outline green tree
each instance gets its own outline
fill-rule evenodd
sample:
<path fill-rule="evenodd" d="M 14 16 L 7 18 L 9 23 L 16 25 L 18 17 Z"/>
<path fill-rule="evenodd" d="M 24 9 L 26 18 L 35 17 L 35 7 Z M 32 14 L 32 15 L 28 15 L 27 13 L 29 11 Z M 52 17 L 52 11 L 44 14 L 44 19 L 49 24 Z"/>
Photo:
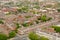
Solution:
<path fill-rule="evenodd" d="M 4 34 L 0 33 L 0 40 L 7 40 L 9 38 Z"/>
<path fill-rule="evenodd" d="M 46 5 L 45 8 L 52 8 L 54 6 L 52 5 Z"/>
<path fill-rule="evenodd" d="M 58 26 L 52 26 L 52 29 L 53 27 L 55 31 L 60 33 L 60 27 Z"/>
<path fill-rule="evenodd" d="M 38 20 L 42 20 L 44 22 L 51 20 L 53 18 L 49 17 L 48 18 L 46 17 L 48 16 L 44 15 L 39 18 L 38 19 Z"/>
<path fill-rule="evenodd" d="M 39 20 L 34 21 L 36 22 L 37 25 L 39 22 Z"/>
<path fill-rule="evenodd" d="M 41 15 L 41 20 L 45 22 L 47 21 L 46 16 L 47 15 L 43 15 L 42 17 Z"/>
<path fill-rule="evenodd" d="M 47 19 L 48 21 L 52 19 L 51 17 Z"/>
<path fill-rule="evenodd" d="M 60 12 L 60 9 L 57 9 L 58 12 Z"/>
<path fill-rule="evenodd" d="M 34 8 L 39 9 L 41 8 L 39 7 L 41 6 L 37 5 L 35 6 L 34 7 Z"/>
<path fill-rule="evenodd" d="M 30 25 L 28 23 L 24 23 L 22 24 L 24 27 L 28 27 Z"/>
<path fill-rule="evenodd" d="M 16 36 L 16 32 L 14 31 L 13 31 L 9 33 L 9 38 L 12 38 Z"/>
<path fill-rule="evenodd" d="M 4 24 L 5 23 L 1 20 L 0 19 L 0 24 Z"/>
<path fill-rule="evenodd" d="M 21 7 L 17 9 L 19 13 L 20 12 L 23 12 L 24 13 L 28 12 L 28 6 L 23 6 L 25 7 Z"/>
<path fill-rule="evenodd" d="M 16 29 L 20 28 L 21 27 L 19 23 L 16 23 Z"/>

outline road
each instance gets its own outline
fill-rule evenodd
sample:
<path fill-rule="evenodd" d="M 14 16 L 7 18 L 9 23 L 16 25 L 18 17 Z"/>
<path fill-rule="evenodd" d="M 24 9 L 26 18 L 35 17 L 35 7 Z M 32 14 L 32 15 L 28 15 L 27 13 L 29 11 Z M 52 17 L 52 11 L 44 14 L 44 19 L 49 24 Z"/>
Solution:
<path fill-rule="evenodd" d="M 38 28 L 45 27 L 43 26 L 48 26 L 53 24 L 57 24 L 60 20 L 60 19 L 57 19 L 53 20 L 48 22 L 48 20 L 46 23 L 38 24 L 33 27 L 34 26 L 30 27 L 24 29 L 18 30 L 18 33 L 20 34 L 24 33 L 22 34 L 29 33 L 31 31 L 36 30 Z"/>

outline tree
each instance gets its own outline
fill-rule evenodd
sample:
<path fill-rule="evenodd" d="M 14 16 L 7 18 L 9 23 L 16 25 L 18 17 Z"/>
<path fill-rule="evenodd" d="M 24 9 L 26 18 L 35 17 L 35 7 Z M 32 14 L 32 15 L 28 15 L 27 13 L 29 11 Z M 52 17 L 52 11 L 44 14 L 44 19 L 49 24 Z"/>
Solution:
<path fill-rule="evenodd" d="M 53 18 L 49 17 L 47 19 L 47 16 L 45 15 L 42 16 L 38 18 L 38 20 L 42 20 L 44 22 L 51 20 Z"/>
<path fill-rule="evenodd" d="M 41 16 L 41 20 L 45 22 L 47 21 L 46 15 L 42 15 L 44 16 Z"/>
<path fill-rule="evenodd" d="M 7 40 L 9 38 L 4 34 L 0 33 L 0 40 Z"/>
<path fill-rule="evenodd" d="M 47 19 L 48 21 L 52 19 L 51 17 Z"/>
<path fill-rule="evenodd" d="M 28 27 L 30 25 L 28 23 L 24 23 L 22 24 L 24 27 Z"/>
<path fill-rule="evenodd" d="M 60 9 L 57 9 L 58 12 L 60 12 Z"/>
<path fill-rule="evenodd" d="M 39 22 L 39 20 L 34 21 L 36 22 L 37 25 Z"/>
<path fill-rule="evenodd" d="M 5 23 L 1 20 L 0 19 L 0 24 L 4 24 Z"/>
<path fill-rule="evenodd" d="M 50 4 L 48 5 L 46 5 L 45 8 L 50 8 L 54 6 Z"/>
<path fill-rule="evenodd" d="M 55 31 L 60 33 L 60 27 L 58 26 L 52 26 L 52 29 L 53 27 Z"/>
<path fill-rule="evenodd" d="M 9 33 L 9 38 L 12 38 L 16 36 L 16 32 L 14 31 L 13 31 Z"/>
<path fill-rule="evenodd" d="M 20 12 L 23 12 L 24 13 L 28 12 L 28 6 L 23 6 L 25 7 L 21 7 L 17 9 L 19 13 Z"/>
<path fill-rule="evenodd" d="M 20 28 L 21 27 L 19 23 L 16 23 L 16 29 Z"/>
<path fill-rule="evenodd" d="M 39 9 L 41 8 L 39 7 L 41 6 L 37 5 L 35 6 L 34 7 L 34 8 Z"/>

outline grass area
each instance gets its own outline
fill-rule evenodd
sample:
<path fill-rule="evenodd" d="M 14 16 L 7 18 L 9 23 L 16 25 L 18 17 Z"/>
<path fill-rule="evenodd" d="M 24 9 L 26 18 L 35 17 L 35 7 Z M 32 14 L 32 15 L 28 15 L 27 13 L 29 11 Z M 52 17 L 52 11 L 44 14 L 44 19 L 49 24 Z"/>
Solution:
<path fill-rule="evenodd" d="M 49 40 L 49 39 L 43 36 L 40 36 L 33 32 L 29 33 L 29 36 L 28 36 L 30 40 Z"/>

